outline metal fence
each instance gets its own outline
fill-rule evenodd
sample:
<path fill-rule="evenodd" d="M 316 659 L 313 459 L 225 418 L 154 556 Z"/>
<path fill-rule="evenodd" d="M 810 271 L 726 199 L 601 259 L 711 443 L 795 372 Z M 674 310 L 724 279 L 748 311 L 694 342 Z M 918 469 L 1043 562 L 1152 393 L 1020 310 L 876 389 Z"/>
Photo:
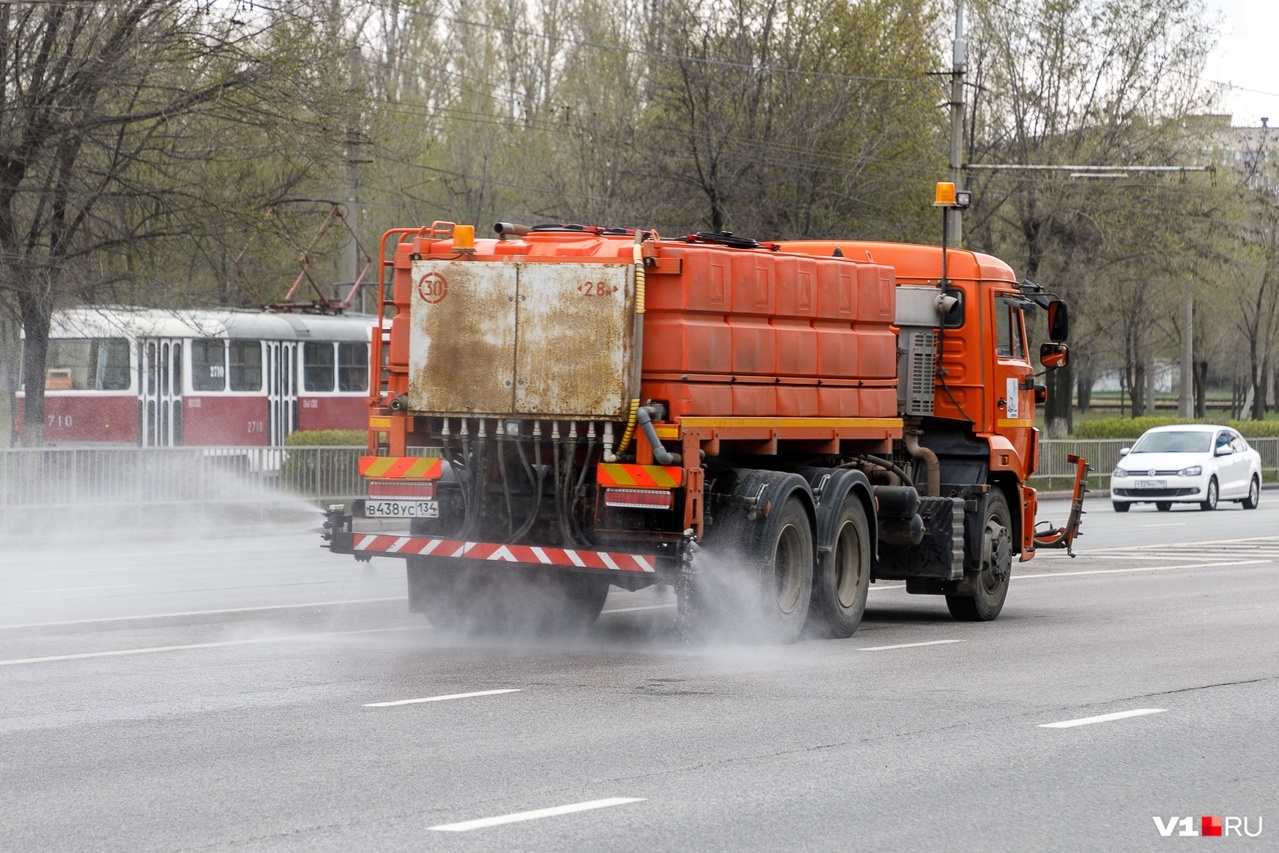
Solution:
<path fill-rule="evenodd" d="M 53 509 L 132 506 L 141 508 L 186 505 L 307 503 L 318 506 L 363 496 L 364 488 L 358 473 L 358 458 L 367 451 L 356 447 L 211 448 L 98 448 L 14 449 L 0 450 L 0 508 Z M 1068 454 L 1082 455 L 1090 464 L 1089 485 L 1094 491 L 1108 488 L 1110 474 L 1120 457 L 1119 450 L 1132 440 L 1042 440 L 1038 471 L 1031 484 L 1046 491 L 1070 488 L 1074 468 L 1066 462 Z M 1279 438 L 1256 438 L 1249 443 L 1261 453 L 1264 479 L 1273 483 L 1279 476 Z"/>
<path fill-rule="evenodd" d="M 1099 440 L 1041 440 L 1040 445 L 1038 472 L 1031 479 L 1031 485 L 1044 490 L 1069 489 L 1073 481 L 1074 467 L 1067 462 L 1068 454 L 1080 455 L 1088 461 L 1090 468 L 1088 479 L 1089 488 L 1096 490 L 1108 488 L 1111 473 L 1119 462 L 1121 448 L 1131 446 L 1136 439 L 1103 439 Z M 1259 438 L 1248 438 L 1249 445 L 1260 452 L 1263 480 L 1274 483 L 1279 477 L 1279 438 Z"/>
<path fill-rule="evenodd" d="M 350 447 L 177 448 L 17 448 L 0 451 L 0 509 L 11 507 L 42 509 L 130 505 L 144 507 L 184 504 L 267 504 L 303 500 L 319 504 L 362 496 L 363 488 L 358 472 L 358 459 L 366 450 Z"/>

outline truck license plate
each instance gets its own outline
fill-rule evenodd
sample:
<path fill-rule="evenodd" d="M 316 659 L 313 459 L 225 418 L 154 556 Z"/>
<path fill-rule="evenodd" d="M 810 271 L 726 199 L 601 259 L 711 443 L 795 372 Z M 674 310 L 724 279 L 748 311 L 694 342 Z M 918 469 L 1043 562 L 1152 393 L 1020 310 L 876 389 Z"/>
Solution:
<path fill-rule="evenodd" d="M 368 499 L 356 502 L 356 515 L 366 518 L 439 518 L 438 501 L 430 500 Z"/>
<path fill-rule="evenodd" d="M 1166 480 L 1137 480 L 1134 484 L 1137 489 L 1162 489 L 1166 488 Z"/>

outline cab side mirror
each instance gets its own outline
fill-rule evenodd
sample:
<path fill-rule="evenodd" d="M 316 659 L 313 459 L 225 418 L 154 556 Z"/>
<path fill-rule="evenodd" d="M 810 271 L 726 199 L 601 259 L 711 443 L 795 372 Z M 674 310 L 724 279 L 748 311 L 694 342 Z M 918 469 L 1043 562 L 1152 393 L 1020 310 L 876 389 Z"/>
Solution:
<path fill-rule="evenodd" d="M 1040 362 L 1045 368 L 1052 369 L 1061 368 L 1067 366 L 1069 362 L 1069 349 L 1064 343 L 1046 342 L 1041 344 L 1040 351 Z"/>
<path fill-rule="evenodd" d="M 1069 320 L 1067 304 L 1063 300 L 1054 299 L 1047 305 L 1048 321 L 1048 337 L 1053 342 L 1061 343 L 1067 341 L 1069 328 Z"/>

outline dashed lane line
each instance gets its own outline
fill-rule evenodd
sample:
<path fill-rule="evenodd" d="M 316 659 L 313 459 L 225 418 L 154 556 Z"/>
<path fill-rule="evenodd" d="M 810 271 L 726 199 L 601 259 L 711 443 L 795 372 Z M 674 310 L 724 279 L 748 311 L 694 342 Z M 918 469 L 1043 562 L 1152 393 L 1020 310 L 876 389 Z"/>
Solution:
<path fill-rule="evenodd" d="M 63 661 L 78 660 L 175 651 L 229 647 L 282 642 L 304 642 L 320 639 L 343 636 L 424 630 L 425 626 L 384 628 L 297 635 L 288 635 L 202 643 L 91 652 L 7 660 L 0 660 L 0 666 L 8 666 Z"/>
<path fill-rule="evenodd" d="M 960 643 L 965 641 L 954 639 L 947 639 L 945 640 L 939 640 L 923 642 L 899 644 L 871 647 L 863 647 L 858 650 L 862 651 L 880 651 L 941 645 Z"/>
<path fill-rule="evenodd" d="M 376 598 L 274 605 L 235 608 L 136 615 L 22 624 L 0 625 L 0 630 L 25 629 L 68 626 L 140 620 L 174 618 L 211 615 L 220 615 L 278 610 L 315 608 L 322 607 L 338 607 L 348 605 L 405 601 L 406 597 Z"/>
<path fill-rule="evenodd" d="M 630 798 L 617 797 L 516 813 L 493 817 L 433 826 L 427 829 L 444 832 L 463 832 L 506 824 L 533 820 L 616 806 L 639 802 L 643 802 L 645 798 Z"/>
<path fill-rule="evenodd" d="M 520 692 L 520 689 L 497 689 L 493 690 L 480 691 L 420 698 L 374 703 L 366 703 L 362 707 L 377 708 L 394 707 L 415 704 L 437 702 L 468 698 L 481 697 Z"/>
<path fill-rule="evenodd" d="M 1037 726 L 1044 728 L 1069 728 L 1130 718 L 1140 716 L 1162 713 L 1167 709 L 1136 709 L 1132 710 L 1076 719 L 1043 724 Z"/>
<path fill-rule="evenodd" d="M 1190 564 L 1183 564 L 1159 566 L 1146 566 L 1111 569 L 1086 570 L 1069 572 L 1044 572 L 1032 574 L 1014 574 L 1011 580 L 1022 580 L 1127 573 L 1153 572 L 1162 571 L 1272 564 L 1273 560 L 1241 560 Z"/>

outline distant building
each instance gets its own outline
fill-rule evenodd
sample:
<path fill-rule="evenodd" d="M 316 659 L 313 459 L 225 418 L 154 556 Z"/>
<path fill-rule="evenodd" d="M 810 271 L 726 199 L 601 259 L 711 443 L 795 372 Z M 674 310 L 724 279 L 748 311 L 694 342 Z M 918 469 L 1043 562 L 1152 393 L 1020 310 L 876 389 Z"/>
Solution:
<path fill-rule="evenodd" d="M 1186 122 L 1187 128 L 1201 133 L 1205 148 L 1202 152 L 1206 159 L 1232 169 L 1250 186 L 1268 185 L 1272 190 L 1279 192 L 1279 168 L 1262 168 L 1267 165 L 1279 166 L 1279 128 L 1269 128 L 1269 117 L 1261 117 L 1258 126 L 1234 126 L 1230 114 L 1215 114 L 1194 117 Z"/>

